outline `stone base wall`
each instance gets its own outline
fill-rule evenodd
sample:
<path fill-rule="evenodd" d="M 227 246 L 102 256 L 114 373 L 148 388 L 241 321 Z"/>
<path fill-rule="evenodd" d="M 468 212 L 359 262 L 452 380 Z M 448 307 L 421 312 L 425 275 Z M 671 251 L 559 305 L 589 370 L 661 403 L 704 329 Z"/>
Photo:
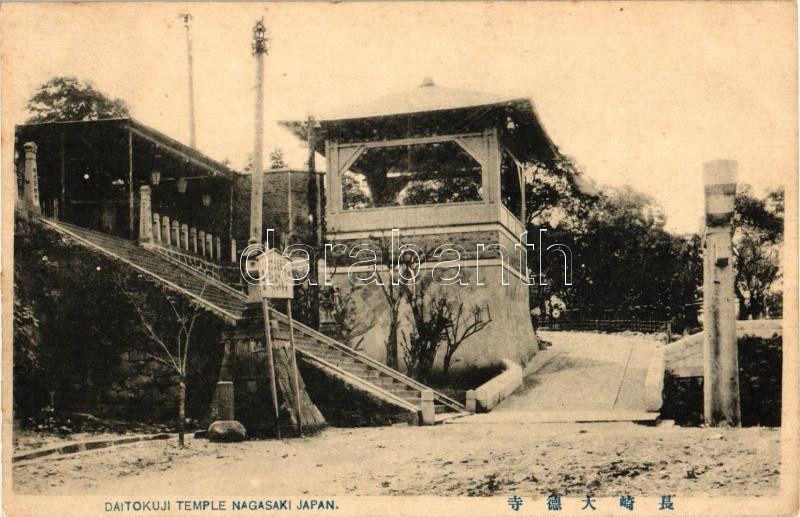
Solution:
<path fill-rule="evenodd" d="M 481 265 L 478 273 L 480 282 L 485 285 L 477 285 L 475 266 L 461 266 L 461 276 L 468 285 L 431 286 L 430 293 L 443 293 L 456 304 L 463 303 L 464 324 L 472 318 L 472 307 L 480 307 L 484 316 L 491 315 L 491 322 L 482 330 L 467 339 L 455 353 L 450 371 L 471 367 L 480 367 L 500 363 L 504 359 L 510 359 L 524 366 L 538 350 L 538 341 L 531 324 L 528 300 L 528 289 L 513 272 L 505 271 L 509 285 L 501 285 L 501 265 Z M 359 350 L 379 361 L 386 362 L 385 344 L 389 330 L 389 306 L 381 288 L 374 283 L 364 286 L 354 286 L 348 278 L 346 268 L 332 275 L 331 282 L 344 294 L 353 289 L 354 311 L 361 325 L 373 324 L 372 328 L 363 337 Z M 400 311 L 399 341 L 410 332 L 412 318 L 406 303 L 402 303 Z M 438 351 L 434 368 L 441 368 L 444 355 L 444 345 Z M 402 345 L 398 343 L 398 363 L 402 368 L 404 364 Z"/>

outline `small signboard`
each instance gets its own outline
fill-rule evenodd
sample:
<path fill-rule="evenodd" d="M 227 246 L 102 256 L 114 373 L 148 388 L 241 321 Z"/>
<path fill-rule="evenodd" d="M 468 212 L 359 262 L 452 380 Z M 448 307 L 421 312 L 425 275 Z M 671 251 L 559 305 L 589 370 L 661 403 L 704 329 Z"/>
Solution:
<path fill-rule="evenodd" d="M 274 249 L 268 249 L 265 253 L 261 254 L 258 261 L 258 268 L 260 280 L 260 292 L 262 298 L 279 299 L 292 299 L 294 291 L 293 286 L 290 282 L 286 282 L 283 275 L 291 275 L 291 268 L 287 268 L 286 272 L 282 273 L 284 266 L 291 262 Z"/>

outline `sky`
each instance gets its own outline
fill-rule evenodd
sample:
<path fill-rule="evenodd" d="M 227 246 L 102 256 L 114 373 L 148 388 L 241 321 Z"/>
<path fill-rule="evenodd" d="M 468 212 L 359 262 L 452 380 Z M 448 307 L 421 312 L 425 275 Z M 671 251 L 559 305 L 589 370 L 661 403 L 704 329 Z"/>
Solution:
<path fill-rule="evenodd" d="M 2 112 L 4 151 L 13 135 L 13 125 L 26 120 L 25 102 L 38 86 L 54 75 L 72 75 L 92 81 L 103 93 L 126 100 L 135 119 L 182 141 L 189 142 L 186 43 L 180 12 L 193 13 L 194 81 L 198 148 L 215 159 L 229 159 L 236 168 L 245 164 L 253 146 L 255 66 L 249 47 L 253 23 L 263 15 L 271 40 L 265 75 L 265 156 L 279 146 L 291 166 L 303 166 L 307 151 L 297 139 L 276 125 L 276 120 L 296 120 L 415 87 L 428 75 L 441 86 L 532 98 L 543 125 L 556 145 L 600 185 L 631 186 L 652 196 L 664 209 L 668 229 L 681 233 L 698 231 L 703 211 L 702 167 L 705 161 L 723 158 L 739 161 L 739 182 L 752 184 L 758 193 L 796 179 L 797 118 L 795 8 L 791 2 L 645 3 L 633 2 L 415 3 L 90 4 L 2 4 Z"/>

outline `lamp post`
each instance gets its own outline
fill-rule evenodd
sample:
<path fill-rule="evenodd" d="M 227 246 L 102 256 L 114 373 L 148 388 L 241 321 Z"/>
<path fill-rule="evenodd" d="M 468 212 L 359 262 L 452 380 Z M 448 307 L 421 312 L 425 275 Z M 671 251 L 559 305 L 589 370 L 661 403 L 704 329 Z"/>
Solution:
<path fill-rule="evenodd" d="M 263 148 L 263 81 L 264 55 L 268 53 L 268 36 L 262 19 L 256 22 L 253 28 L 252 47 L 252 53 L 256 60 L 255 87 L 255 108 L 253 157 L 251 171 L 250 242 L 262 243 L 263 184 L 263 158 L 262 154 Z M 250 285 L 250 301 L 259 301 L 258 286 Z"/>

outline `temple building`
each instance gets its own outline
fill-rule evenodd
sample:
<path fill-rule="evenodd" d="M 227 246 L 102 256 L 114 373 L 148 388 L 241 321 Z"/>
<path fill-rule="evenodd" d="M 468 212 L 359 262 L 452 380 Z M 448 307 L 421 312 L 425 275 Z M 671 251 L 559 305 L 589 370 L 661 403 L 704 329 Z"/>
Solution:
<path fill-rule="evenodd" d="M 537 349 L 537 341 L 531 325 L 528 304 L 528 287 L 521 280 L 527 273 L 519 259 L 518 245 L 525 228 L 525 199 L 524 176 L 527 167 L 551 163 L 559 154 L 540 123 L 530 100 L 443 88 L 427 78 L 421 85 L 409 91 L 380 98 L 375 101 L 320 118 L 315 148 L 326 157 L 326 243 L 348 245 L 348 249 L 369 243 L 381 250 L 383 280 L 387 279 L 386 252 L 392 229 L 400 230 L 400 246 L 411 243 L 428 254 L 444 243 L 460 246 L 467 252 L 458 257 L 463 285 L 433 286 L 433 290 L 446 290 L 441 295 L 470 312 L 479 308 L 491 322 L 484 330 L 470 338 L 458 352 L 459 366 L 486 365 L 508 358 L 524 364 Z M 372 314 L 376 323 L 363 341 L 364 351 L 379 360 L 390 362 L 384 347 L 390 318 L 388 305 L 381 288 L 375 284 L 358 289 L 359 314 Z M 347 267 L 363 257 L 345 259 L 331 275 L 340 293 L 354 288 Z M 308 135 L 303 122 L 285 122 L 281 124 L 303 139 Z M 407 324 L 401 324 L 401 330 L 408 333 Z M 394 362 L 403 365 L 402 356 Z M 503 257 L 499 249 L 509 250 Z"/>

